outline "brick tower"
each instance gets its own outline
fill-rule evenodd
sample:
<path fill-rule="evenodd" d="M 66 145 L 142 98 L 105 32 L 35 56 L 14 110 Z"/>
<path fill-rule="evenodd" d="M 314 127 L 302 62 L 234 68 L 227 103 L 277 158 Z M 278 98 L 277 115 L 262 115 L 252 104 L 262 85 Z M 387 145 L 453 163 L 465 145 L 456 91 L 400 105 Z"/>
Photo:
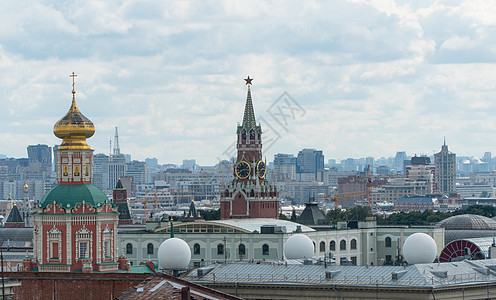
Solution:
<path fill-rule="evenodd" d="M 93 151 L 87 143 L 85 139 L 92 137 L 95 131 L 93 123 L 80 112 L 76 105 L 73 73 L 73 95 L 72 104 L 67 114 L 54 125 L 54 133 L 57 137 L 62 139 L 62 143 L 56 151 L 56 170 L 58 185 L 48 192 L 40 202 L 36 204 L 33 210 L 34 241 L 34 261 L 40 272 L 79 272 L 90 273 L 94 271 L 103 272 L 118 272 L 117 232 L 118 214 L 116 205 L 99 189 L 91 183 L 93 175 Z"/>
<path fill-rule="evenodd" d="M 260 124 L 257 125 L 254 112 L 250 88 L 253 80 L 248 77 L 245 81 L 248 87 L 247 96 L 242 124 L 237 126 L 237 161 L 234 167 L 234 178 L 232 182 L 224 186 L 221 193 L 221 219 L 240 218 L 278 218 L 279 214 L 279 205 L 278 192 L 276 186 L 269 184 L 266 178 L 266 165 L 262 158 L 262 130 Z"/>
<path fill-rule="evenodd" d="M 118 224 L 121 225 L 126 225 L 132 224 L 132 221 L 127 201 L 127 191 L 123 186 L 120 178 L 119 176 L 116 186 L 113 190 L 113 202 L 117 205 L 118 209 L 119 216 L 119 220 Z"/>

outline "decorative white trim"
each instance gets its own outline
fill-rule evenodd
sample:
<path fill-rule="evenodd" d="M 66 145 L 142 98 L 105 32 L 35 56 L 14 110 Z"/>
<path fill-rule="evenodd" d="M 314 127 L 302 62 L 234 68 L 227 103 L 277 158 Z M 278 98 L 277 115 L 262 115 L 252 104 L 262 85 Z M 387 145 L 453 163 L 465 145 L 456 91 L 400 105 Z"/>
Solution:
<path fill-rule="evenodd" d="M 76 231 L 76 244 L 75 242 L 76 248 L 76 254 L 75 261 L 77 262 L 84 257 L 80 257 L 80 243 L 82 242 L 86 242 L 88 243 L 88 247 L 87 252 L 89 254 L 87 258 L 93 258 L 93 232 L 87 229 L 83 223 L 83 227 L 80 230 Z"/>
<path fill-rule="evenodd" d="M 51 260 L 54 258 L 53 247 L 54 244 L 58 244 L 57 259 L 56 261 L 60 263 L 62 259 L 62 232 L 57 228 L 53 224 L 53 228 L 47 232 L 46 236 L 47 236 L 46 250 L 47 256 L 47 260 Z"/>

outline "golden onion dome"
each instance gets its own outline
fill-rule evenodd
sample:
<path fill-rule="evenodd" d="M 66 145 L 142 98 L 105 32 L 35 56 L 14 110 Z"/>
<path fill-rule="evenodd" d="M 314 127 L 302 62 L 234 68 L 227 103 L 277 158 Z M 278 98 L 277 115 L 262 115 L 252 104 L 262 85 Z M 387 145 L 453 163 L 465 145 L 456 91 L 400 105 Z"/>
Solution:
<path fill-rule="evenodd" d="M 95 128 L 93 123 L 79 111 L 76 104 L 75 97 L 74 82 L 73 84 L 73 95 L 72 104 L 67 114 L 56 123 L 53 130 L 56 137 L 63 139 L 62 143 L 58 149 L 90 149 L 90 146 L 87 144 L 86 139 L 92 137 L 95 131 Z"/>

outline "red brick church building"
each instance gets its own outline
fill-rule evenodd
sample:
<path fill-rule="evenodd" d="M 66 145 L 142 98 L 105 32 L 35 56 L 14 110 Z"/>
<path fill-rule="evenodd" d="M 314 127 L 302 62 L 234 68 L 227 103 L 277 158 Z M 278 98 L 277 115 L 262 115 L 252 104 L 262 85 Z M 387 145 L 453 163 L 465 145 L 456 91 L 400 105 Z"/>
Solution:
<path fill-rule="evenodd" d="M 247 96 L 242 124 L 237 126 L 237 160 L 234 166 L 234 178 L 232 182 L 223 187 L 220 200 L 221 206 L 221 219 L 246 218 L 278 218 L 279 214 L 279 194 L 275 185 L 270 185 L 266 178 L 266 165 L 263 159 L 262 152 L 262 130 L 260 124 L 256 123 L 250 88 L 253 80 L 248 77 L 245 81 L 248 88 Z"/>
<path fill-rule="evenodd" d="M 34 243 L 34 259 L 24 265 L 26 271 L 37 267 L 39 272 L 77 272 L 90 273 L 94 271 L 103 272 L 115 272 L 122 268 L 126 268 L 125 258 L 119 258 L 117 248 L 117 228 L 119 216 L 116 205 L 99 189 L 91 184 L 93 176 L 93 151 L 85 140 L 94 135 L 95 129 L 93 123 L 80 112 L 76 104 L 74 85 L 73 81 L 73 95 L 72 104 L 67 114 L 55 124 L 53 132 L 56 136 L 62 139 L 62 143 L 55 152 L 56 160 L 56 173 L 58 185 L 48 192 L 33 209 Z"/>

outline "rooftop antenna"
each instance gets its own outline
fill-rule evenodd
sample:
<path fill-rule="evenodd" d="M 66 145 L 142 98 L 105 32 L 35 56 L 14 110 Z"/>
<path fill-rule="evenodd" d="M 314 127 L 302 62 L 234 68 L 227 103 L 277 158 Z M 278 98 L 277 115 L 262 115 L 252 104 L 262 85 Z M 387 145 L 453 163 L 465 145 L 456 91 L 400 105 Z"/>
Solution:
<path fill-rule="evenodd" d="M 113 155 L 112 154 L 112 140 L 109 140 L 109 156 Z"/>
<path fill-rule="evenodd" d="M 116 125 L 115 130 L 114 145 L 113 152 L 114 156 L 120 155 L 120 150 L 118 136 L 118 128 Z"/>

